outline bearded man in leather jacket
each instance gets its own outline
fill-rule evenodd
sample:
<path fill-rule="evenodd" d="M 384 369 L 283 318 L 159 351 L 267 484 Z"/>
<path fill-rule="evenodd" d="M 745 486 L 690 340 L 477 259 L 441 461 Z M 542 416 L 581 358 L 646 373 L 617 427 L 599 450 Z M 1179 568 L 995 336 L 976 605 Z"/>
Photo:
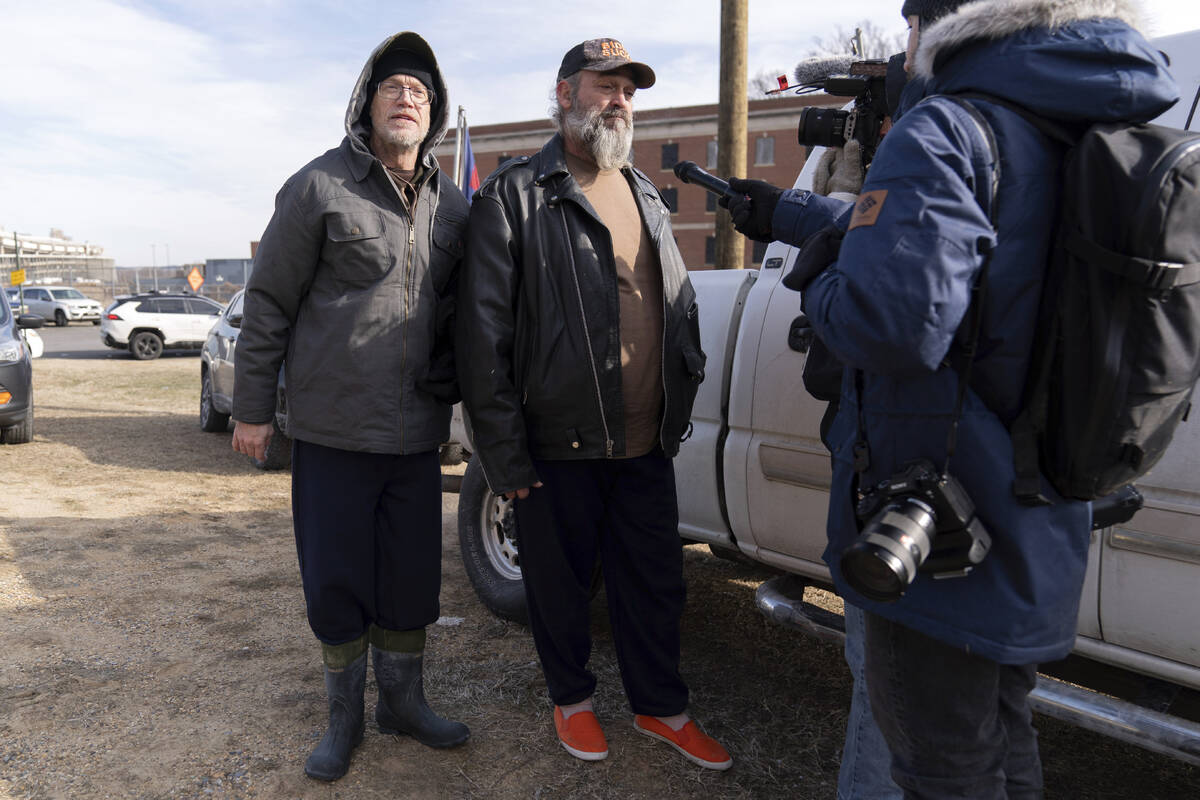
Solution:
<path fill-rule="evenodd" d="M 688 426 L 692 403 L 703 371 L 695 295 L 670 229 L 669 210 L 651 180 L 630 165 L 633 93 L 655 83 L 652 69 L 634 61 L 614 39 L 592 39 L 569 50 L 559 70 L 554 115 L 560 130 L 535 156 L 513 159 L 494 173 L 473 197 L 456 337 L 460 381 L 476 450 L 492 492 L 514 499 L 523 575 L 531 628 L 554 706 L 555 729 L 565 750 L 586 761 L 606 758 L 607 745 L 591 705 L 596 679 L 586 667 L 591 648 L 588 607 L 595 563 L 601 563 L 622 680 L 640 732 L 665 741 L 702 767 L 726 770 L 732 763 L 726 751 L 686 716 L 688 690 L 679 673 L 679 621 L 685 601 L 672 459 Z"/>
<path fill-rule="evenodd" d="M 406 733 L 432 748 L 459 745 L 470 736 L 466 725 L 437 717 L 424 701 L 422 676 L 425 628 L 439 617 L 441 519 L 439 445 L 448 439 L 451 404 L 457 400 L 452 347 L 453 301 L 468 207 L 465 199 L 431 154 L 445 134 L 449 106 L 443 81 L 430 46 L 414 32 L 390 36 L 371 54 L 351 93 L 342 144 L 315 159 L 288 180 L 276 197 L 276 210 L 262 238 L 247 291 L 236 361 L 234 449 L 260 459 L 272 433 L 278 372 L 285 362 L 289 434 L 294 442 L 292 466 L 293 521 L 309 623 L 321 644 L 329 706 L 328 730 L 304 766 L 309 777 L 333 781 L 346 773 L 352 752 L 363 738 L 366 656 L 369 644 L 380 695 L 374 717 L 384 733 Z"/>

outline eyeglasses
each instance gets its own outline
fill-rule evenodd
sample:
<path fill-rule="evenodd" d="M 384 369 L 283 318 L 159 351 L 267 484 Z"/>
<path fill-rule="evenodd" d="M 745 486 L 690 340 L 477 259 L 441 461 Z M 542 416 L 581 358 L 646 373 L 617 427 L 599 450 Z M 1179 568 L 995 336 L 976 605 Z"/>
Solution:
<path fill-rule="evenodd" d="M 414 103 L 418 105 L 427 105 L 433 101 L 433 93 L 420 86 L 406 86 L 391 82 L 382 82 L 377 85 L 377 93 L 386 100 L 393 101 L 399 99 L 406 91 Z"/>

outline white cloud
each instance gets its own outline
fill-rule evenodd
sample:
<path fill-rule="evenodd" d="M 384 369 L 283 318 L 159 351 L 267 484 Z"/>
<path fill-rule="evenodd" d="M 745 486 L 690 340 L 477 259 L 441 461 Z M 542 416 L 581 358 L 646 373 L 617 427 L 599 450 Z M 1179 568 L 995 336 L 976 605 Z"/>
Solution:
<path fill-rule="evenodd" d="M 418 29 L 432 44 L 449 84 L 452 104 L 465 106 L 472 125 L 545 118 L 554 76 L 565 49 L 586 38 L 612 34 L 657 71 L 658 85 L 639 95 L 639 109 L 717 102 L 718 89 L 719 0 L 612 0 L 604 4 L 574 0 L 519 0 L 506 4 L 480 0 L 364 0 L 349 6 L 333 0 L 208 0 L 56 0 L 50 3 L 5 3 L 0 63 L 0 227 L 42 234 L 57 226 L 78 240 L 100 242 L 121 265 L 149 264 L 152 243 L 162 259 L 168 244 L 174 262 L 246 255 L 271 214 L 275 192 L 290 173 L 340 141 L 346 100 L 364 59 L 381 39 L 405 27 Z M 819 38 L 868 18 L 885 31 L 902 30 L 898 0 L 861 0 L 843 5 L 777 0 L 752 0 L 749 23 L 749 73 L 792 68 Z M 1157 35 L 1200 27 L 1193 1 L 1157 0 L 1148 4 L 1148 27 Z"/>

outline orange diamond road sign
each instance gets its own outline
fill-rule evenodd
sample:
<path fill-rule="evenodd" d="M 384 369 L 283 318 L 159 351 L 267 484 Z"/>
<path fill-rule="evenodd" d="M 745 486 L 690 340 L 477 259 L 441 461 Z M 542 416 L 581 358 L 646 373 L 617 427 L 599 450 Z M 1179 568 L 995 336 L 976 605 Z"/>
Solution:
<path fill-rule="evenodd" d="M 193 291 L 198 291 L 200 287 L 204 283 L 205 279 L 198 267 L 193 267 L 187 276 L 187 282 Z"/>

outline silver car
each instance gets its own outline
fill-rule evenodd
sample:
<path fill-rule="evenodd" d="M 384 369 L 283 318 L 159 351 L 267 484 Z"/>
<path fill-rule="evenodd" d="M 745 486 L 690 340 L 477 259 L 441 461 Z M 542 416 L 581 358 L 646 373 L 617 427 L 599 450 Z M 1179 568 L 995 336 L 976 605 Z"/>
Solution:
<path fill-rule="evenodd" d="M 83 294 L 77 289 L 60 286 L 26 286 L 23 291 L 24 300 L 28 313 L 37 314 L 61 327 L 73 322 L 86 321 L 96 325 L 100 324 L 102 307 L 99 302 Z"/>
<path fill-rule="evenodd" d="M 209 331 L 201 354 L 200 427 L 207 432 L 224 432 L 228 429 L 232 408 L 234 388 L 234 360 L 243 312 L 244 290 L 235 294 Z M 261 469 L 282 469 L 290 466 L 291 440 L 283 431 L 286 424 L 286 405 L 282 369 L 277 394 L 277 404 L 274 434 L 271 439 L 264 460 L 254 462 Z"/>

